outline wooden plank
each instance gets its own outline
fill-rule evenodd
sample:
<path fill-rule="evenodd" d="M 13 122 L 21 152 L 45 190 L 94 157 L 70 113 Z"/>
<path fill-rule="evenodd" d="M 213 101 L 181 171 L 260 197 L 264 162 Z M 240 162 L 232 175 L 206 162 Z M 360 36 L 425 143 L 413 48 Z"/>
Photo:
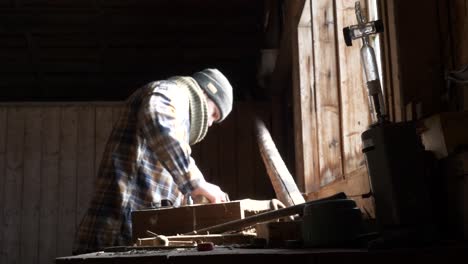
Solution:
<path fill-rule="evenodd" d="M 315 68 L 315 85 L 317 117 L 318 139 L 317 137 L 319 154 L 320 188 L 343 177 L 341 154 L 341 148 L 340 119 L 341 115 L 339 102 L 338 77 L 336 45 L 336 35 L 338 34 L 335 29 L 334 5 L 332 1 L 324 0 L 311 1 L 313 22 L 312 22 L 314 62 Z"/>
<path fill-rule="evenodd" d="M 235 220 L 219 224 L 196 230 L 192 232 L 185 234 L 187 235 L 200 234 L 217 233 L 221 233 L 233 231 L 240 231 L 245 229 L 258 223 L 265 222 L 282 218 L 292 215 L 299 214 L 303 212 L 305 206 L 326 200 L 335 199 L 345 199 L 346 197 L 344 193 L 339 193 L 332 196 L 315 201 L 311 201 L 292 206 L 264 212 L 258 214 Z"/>
<path fill-rule="evenodd" d="M 294 89 L 293 93 L 294 107 L 294 129 L 295 133 L 296 163 L 296 170 L 299 186 L 299 188 L 307 193 L 318 189 L 320 185 L 320 177 L 318 153 L 318 134 L 317 125 L 315 89 L 314 84 L 315 80 L 312 47 L 312 33 L 310 27 L 299 27 L 298 32 L 297 53 L 293 58 L 298 62 L 293 64 L 293 83 Z M 308 11 L 305 8 L 304 12 Z"/>
<path fill-rule="evenodd" d="M 132 212 L 132 222 L 133 230 L 132 236 L 135 243 L 138 238 L 148 237 L 146 230 L 150 230 L 154 233 L 164 235 L 175 235 L 193 231 L 197 229 L 202 228 L 232 220 L 243 218 L 243 212 L 241 212 L 241 201 L 234 201 L 225 203 L 196 205 L 184 206 L 176 208 L 166 208 L 136 211 Z"/>
<path fill-rule="evenodd" d="M 361 133 L 370 125 L 370 120 L 368 95 L 360 58 L 360 45 L 357 41 L 352 47 L 347 47 L 342 34 L 338 34 L 338 53 L 340 74 L 339 77 L 340 81 L 342 132 L 343 152 L 342 157 L 344 176 L 366 165 L 365 164 L 364 157 L 362 153 L 362 148 Z M 336 25 L 338 29 L 357 24 L 354 6 L 355 0 L 338 0 L 336 3 L 336 10 L 337 16 Z M 366 8 L 362 4 L 360 8 Z"/>
<path fill-rule="evenodd" d="M 59 204 L 58 200 L 59 182 L 59 157 L 60 141 L 59 134 L 60 128 L 59 107 L 48 107 L 43 110 L 42 128 L 43 127 L 41 135 L 42 150 L 41 171 L 41 186 L 39 232 L 40 239 L 39 248 L 39 255 L 38 262 L 43 264 L 52 262 L 56 256 L 57 244 L 58 209 Z"/>
<path fill-rule="evenodd" d="M 59 184 L 59 215 L 57 235 L 57 256 L 64 256 L 72 254 L 73 241 L 77 225 L 76 206 L 77 184 L 79 184 L 77 177 L 77 166 L 78 158 L 77 154 L 78 136 L 78 131 L 77 126 L 78 118 L 77 107 L 73 106 L 64 106 L 60 108 L 60 166 L 59 171 L 60 175 Z"/>
<path fill-rule="evenodd" d="M 236 143 L 236 160 L 238 165 L 237 172 L 237 186 L 241 187 L 243 188 L 238 188 L 238 199 L 250 198 L 255 196 L 253 168 L 254 167 L 252 149 L 254 143 L 252 117 L 252 104 L 249 102 L 238 103 L 238 108 L 233 110 L 235 113 L 237 142 Z"/>
<path fill-rule="evenodd" d="M 378 0 L 378 7 L 382 16 L 382 20 L 384 24 L 384 27 L 383 38 L 381 38 L 382 54 L 382 68 L 383 74 L 382 85 L 384 86 L 385 100 L 386 106 L 388 110 L 388 117 L 390 121 L 396 121 L 395 112 L 394 85 L 393 81 L 394 81 L 392 64 L 391 57 L 390 34 L 390 21 L 389 12 L 386 0 Z M 395 61 L 393 64 L 397 64 Z"/>
<path fill-rule="evenodd" d="M 95 158 L 95 175 L 97 175 L 99 169 L 99 165 L 101 161 L 103 153 L 110 135 L 113 127 L 113 119 L 112 121 L 113 113 L 113 106 L 96 106 L 96 135 Z"/>
<path fill-rule="evenodd" d="M 426 150 L 432 152 L 437 159 L 441 159 L 448 156 L 452 156 L 460 150 L 464 146 L 468 145 L 468 111 L 463 112 L 447 112 L 436 114 L 421 120 L 421 127 L 424 129 L 421 133 L 422 142 Z"/>
<path fill-rule="evenodd" d="M 291 206 L 304 203 L 304 199 L 297 186 L 292 176 L 286 166 L 273 141 L 269 132 L 265 126 L 264 122 L 257 117 L 255 121 L 256 140 L 258 141 L 258 145 L 262 158 L 267 169 L 268 174 L 276 194 L 277 199 L 281 201 L 286 206 Z"/>
<path fill-rule="evenodd" d="M 85 106 L 80 106 L 78 109 L 78 120 L 77 127 L 78 131 L 77 150 L 78 161 L 77 162 L 77 175 L 80 183 L 77 187 L 77 221 L 81 220 L 89 206 L 89 203 L 93 194 L 95 177 L 94 176 L 95 171 L 94 167 L 95 157 L 95 107 Z"/>
<path fill-rule="evenodd" d="M 0 225 L 3 231 L 4 224 L 4 211 L 5 205 L 4 203 L 5 199 L 5 195 L 6 189 L 5 191 L 6 181 L 6 158 L 7 154 L 6 151 L 7 127 L 8 129 L 7 122 L 7 117 L 8 107 L 2 105 L 0 108 L 0 209 Z M 3 246 L 0 249 L 0 260 L 3 260 L 6 252 Z M 0 233 L 0 245 L 5 245 L 3 241 L 4 241 L 4 235 L 2 230 Z"/>
<path fill-rule="evenodd" d="M 41 141 L 42 121 L 42 107 L 24 107 L 25 115 L 24 153 L 24 179 L 22 195 L 21 238 L 21 254 L 20 263 L 35 263 L 38 258 L 39 240 L 39 220 L 41 189 L 41 173 L 42 147 Z"/>
<path fill-rule="evenodd" d="M 23 172 L 24 166 L 23 161 L 24 149 L 25 111 L 20 107 L 9 107 L 7 113 L 7 127 L 6 150 L 6 164 L 4 188 L 4 205 L 3 210 L 4 224 L 2 228 L 3 232 L 3 243 L 4 253 L 3 258 L 0 262 L 5 264 L 16 263 L 20 257 L 20 252 L 21 244 L 20 238 L 21 210 L 21 205 L 23 186 Z"/>
<path fill-rule="evenodd" d="M 306 200 L 308 201 L 320 199 L 337 193 L 344 192 L 348 198 L 355 200 L 358 205 L 365 214 L 372 218 L 375 218 L 375 207 L 374 202 L 372 198 L 368 198 L 364 199 L 362 196 L 366 194 L 370 193 L 370 186 L 369 179 L 366 168 L 362 167 L 348 175 L 345 180 L 335 182 L 326 186 L 318 191 L 317 192 L 309 193 Z"/>
<path fill-rule="evenodd" d="M 405 115 L 405 104 L 404 106 L 401 84 L 399 61 L 399 56 L 398 41 L 399 37 L 397 33 L 396 25 L 395 0 L 389 0 L 391 1 L 386 1 L 381 5 L 387 7 L 385 8 L 388 20 L 385 28 L 386 44 L 389 50 L 389 59 L 388 63 L 391 71 L 391 76 L 390 74 L 393 95 L 393 99 L 392 104 L 394 107 L 394 116 L 392 120 L 396 122 L 400 122 L 404 120 Z"/>
<path fill-rule="evenodd" d="M 138 249 L 139 246 L 158 246 L 162 249 L 168 249 L 171 247 L 175 248 L 179 247 L 184 246 L 194 247 L 194 243 L 195 244 L 210 242 L 216 245 L 223 245 L 227 246 L 238 245 L 247 245 L 251 243 L 252 239 L 256 237 L 256 235 L 252 233 L 240 233 L 236 234 L 224 234 L 202 235 L 186 235 L 164 236 L 157 236 L 140 239 L 138 238 L 137 247 L 132 249 Z"/>

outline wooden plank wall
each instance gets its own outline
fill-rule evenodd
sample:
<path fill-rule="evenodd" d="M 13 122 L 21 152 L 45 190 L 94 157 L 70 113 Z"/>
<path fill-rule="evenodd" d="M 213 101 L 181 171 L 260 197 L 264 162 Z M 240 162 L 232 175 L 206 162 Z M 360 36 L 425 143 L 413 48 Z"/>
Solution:
<path fill-rule="evenodd" d="M 354 0 L 316 1 L 307 1 L 303 16 L 309 18 L 299 23 L 297 39 L 298 57 L 296 62 L 298 66 L 293 72 L 298 80 L 294 85 L 296 117 L 296 156 L 306 163 L 297 167 L 304 170 L 304 190 L 309 193 L 309 199 L 314 199 L 340 191 L 344 191 L 359 200 L 361 195 L 370 191 L 364 157 L 361 151 L 361 141 L 360 136 L 370 123 L 367 94 L 359 55 L 360 41 L 355 41 L 353 47 L 345 47 L 341 28 L 357 23 L 354 12 Z M 383 46 L 382 52 L 384 77 L 383 82 L 391 121 L 415 120 L 442 111 L 458 109 L 454 104 L 462 105 L 466 108 L 466 90 L 453 98 L 448 106 L 443 104 L 442 93 L 445 89 L 443 77 L 444 70 L 458 69 L 467 62 L 468 11 L 468 0 L 448 1 L 439 0 L 423 1 L 410 1 L 392 0 L 376 2 L 386 27 L 384 34 L 380 34 Z M 372 210 L 372 200 L 360 201 L 365 208 Z M 317 150 L 311 151 L 300 146 L 313 146 Z M 360 2 L 362 7 L 373 1 L 369 0 Z M 307 124 L 303 124 L 305 119 L 312 120 Z"/>
<path fill-rule="evenodd" d="M 294 104 L 299 105 L 304 115 L 303 119 L 308 119 L 314 121 L 307 123 L 296 120 L 296 131 L 301 128 L 304 132 L 301 139 L 296 137 L 296 146 L 304 144 L 313 147 L 316 151 L 303 150 L 303 155 L 309 157 L 303 159 L 309 163 L 304 165 L 305 172 L 304 176 L 305 190 L 308 194 L 308 199 L 316 199 L 343 190 L 349 197 L 355 197 L 358 202 L 369 211 L 373 211 L 372 204 L 367 201 L 361 201 L 360 196 L 370 190 L 365 162 L 361 147 L 361 134 L 368 126 L 370 122 L 367 93 L 360 58 L 361 41 L 355 41 L 352 47 L 346 47 L 342 33 L 343 28 L 357 23 L 354 8 L 355 0 L 343 0 L 329 1 L 328 0 L 307 1 L 298 29 L 298 67 L 293 73 L 298 76 L 299 81 L 295 83 L 294 91 L 296 100 Z M 361 0 L 361 7 L 366 8 L 365 2 Z"/>
<path fill-rule="evenodd" d="M 240 89 L 255 81 L 256 58 L 261 41 L 261 21 L 264 1 L 237 0 L 225 1 L 208 0 L 203 2 L 193 1 L 143 1 L 121 0 L 93 1 L 4 0 L 0 2 L 0 23 L 2 27 L 0 34 L 0 57 L 3 61 L 0 65 L 0 99 L 10 101 L 39 100 L 44 101 L 111 100 L 115 101 L 124 99 L 136 88 L 152 80 L 165 78 L 174 74 L 187 75 L 205 68 L 215 66 L 227 75 L 234 86 Z"/>
<path fill-rule="evenodd" d="M 122 103 L 14 103 L 0 105 L 0 227 L 0 264 L 17 263 L 52 263 L 55 257 L 70 255 L 75 230 L 88 205 L 93 189 L 93 183 L 107 138 L 122 108 Z M 259 154 L 250 119 L 254 113 L 260 113 L 269 129 L 273 121 L 269 103 L 259 103 L 235 102 L 233 113 L 219 126 L 212 127 L 204 141 L 193 147 L 193 157 L 208 180 L 219 185 L 229 194 L 232 200 L 241 198 L 268 199 L 274 198 L 274 193 Z"/>
<path fill-rule="evenodd" d="M 447 1 L 443 0 L 417 0 L 411 1 L 393 0 L 389 1 L 379 0 L 380 5 L 386 27 L 384 38 L 386 85 L 390 97 L 386 98 L 390 108 L 391 120 L 398 121 L 420 119 L 442 111 L 455 111 L 466 110 L 468 105 L 468 93 L 466 87 L 458 87 L 450 92 L 448 97 L 446 89 L 445 72 L 459 69 L 468 62 L 468 0 Z M 414 19 L 416 13 L 419 14 L 418 19 Z"/>

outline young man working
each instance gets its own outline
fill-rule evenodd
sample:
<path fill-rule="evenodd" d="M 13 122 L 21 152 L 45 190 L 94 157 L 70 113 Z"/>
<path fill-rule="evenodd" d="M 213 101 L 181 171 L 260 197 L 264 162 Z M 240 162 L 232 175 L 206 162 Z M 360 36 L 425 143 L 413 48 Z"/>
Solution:
<path fill-rule="evenodd" d="M 105 149 L 98 173 L 95 192 L 88 210 L 80 224 L 75 238 L 74 255 L 101 250 L 105 247 L 131 245 L 131 211 L 149 208 L 153 205 L 167 199 L 175 206 L 181 205 L 184 195 L 204 196 L 212 203 L 224 202 L 227 198 L 225 193 L 217 186 L 206 181 L 191 156 L 190 146 L 202 140 L 206 134 L 209 126 L 223 121 L 232 109 L 233 94 L 231 85 L 224 75 L 216 69 L 206 69 L 188 77 L 177 76 L 164 80 L 152 82 L 139 89 L 129 98 L 120 118 L 114 127 Z"/>

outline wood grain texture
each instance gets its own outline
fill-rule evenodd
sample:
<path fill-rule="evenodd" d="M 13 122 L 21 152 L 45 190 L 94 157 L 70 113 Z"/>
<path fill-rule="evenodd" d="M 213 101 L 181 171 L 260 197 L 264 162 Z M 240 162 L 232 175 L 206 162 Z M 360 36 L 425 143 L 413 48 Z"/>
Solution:
<path fill-rule="evenodd" d="M 77 185 L 79 182 L 77 175 L 77 162 L 78 158 L 77 148 L 79 132 L 77 127 L 78 117 L 77 107 L 73 106 L 68 106 L 60 108 L 60 142 L 61 146 L 60 151 L 60 166 L 59 171 L 60 175 L 59 184 L 59 218 L 58 222 L 60 223 L 57 227 L 57 256 L 63 256 L 70 255 L 72 251 L 73 240 L 77 226 Z"/>
<path fill-rule="evenodd" d="M 42 149 L 41 138 L 43 129 L 49 129 L 42 127 L 43 114 L 41 107 L 29 107 L 25 109 L 25 123 L 24 146 L 24 169 L 22 197 L 21 235 L 20 263 L 34 263 L 38 258 L 38 250 L 40 241 L 39 232 L 39 218 L 41 205 L 39 200 L 33 197 L 41 197 L 41 171 Z"/>
<path fill-rule="evenodd" d="M 320 177 L 318 149 L 317 111 L 315 89 L 315 77 L 314 73 L 315 69 L 312 45 L 312 34 L 310 26 L 305 25 L 298 28 L 296 32 L 297 36 L 293 55 L 293 82 L 294 122 L 296 158 L 296 170 L 299 188 L 307 193 L 318 189 L 320 184 Z M 310 5 L 306 5 L 303 12 L 310 12 Z"/>
<path fill-rule="evenodd" d="M 343 149 L 342 160 L 344 168 L 344 176 L 366 165 L 362 151 L 361 133 L 366 129 L 370 123 L 369 104 L 367 90 L 360 59 L 360 43 L 356 42 L 352 47 L 347 47 L 342 34 L 337 34 L 338 46 L 338 59 L 340 71 L 339 79 L 340 79 L 341 108 L 343 115 L 341 120 L 342 124 L 342 135 Z M 336 12 L 337 14 L 336 27 L 340 29 L 357 23 L 356 19 L 354 6 L 355 0 L 338 0 L 336 3 Z M 362 2 L 360 8 L 365 8 Z"/>
<path fill-rule="evenodd" d="M 361 211 L 371 218 L 375 218 L 375 206 L 374 202 L 372 198 L 363 198 L 362 195 L 370 193 L 370 184 L 367 169 L 365 168 L 361 168 L 356 170 L 351 174 L 347 175 L 345 179 L 340 181 L 337 181 L 322 188 L 318 192 L 309 193 L 306 198 L 307 201 L 319 199 L 341 192 L 344 192 L 348 198 L 355 200 L 357 204 L 361 209 Z"/>
<path fill-rule="evenodd" d="M 1 182 L 0 195 L 1 212 L 0 222 L 4 228 L 0 231 L 2 244 L 7 246 L 0 249 L 2 263 L 16 263 L 20 260 L 36 263 L 50 263 L 55 257 L 70 255 L 77 226 L 93 192 L 98 154 L 103 149 L 107 134 L 123 108 L 123 103 L 78 103 L 74 102 L 52 103 L 39 103 L 13 103 L 0 105 L 0 162 Z M 256 104 L 251 102 L 241 102 L 237 110 L 230 115 L 227 120 L 210 131 L 216 140 L 209 142 L 216 157 L 206 157 L 217 164 L 209 164 L 208 168 L 217 167 L 218 173 L 213 173 L 213 181 L 226 188 L 232 200 L 236 200 L 240 193 L 245 197 L 260 197 L 273 198 L 271 185 L 260 157 L 256 157 L 258 148 L 254 141 L 252 125 L 246 127 L 246 120 L 258 110 Z M 270 104 L 259 104 L 258 108 L 268 116 Z M 246 163 L 248 168 L 239 170 Z M 241 147 L 237 142 L 243 142 Z"/>
<path fill-rule="evenodd" d="M 24 108 L 19 107 L 9 107 L 7 111 L 7 130 L 6 153 L 6 166 L 4 188 L 4 205 L 3 210 L 4 224 L 2 229 L 3 235 L 3 241 L 4 253 L 3 258 L 0 262 L 6 264 L 17 263 L 20 257 L 21 239 L 20 233 L 21 225 L 21 213 L 23 185 L 24 153 L 25 114 Z"/>
<path fill-rule="evenodd" d="M 340 131 L 340 119 L 341 115 L 340 106 L 340 96 L 338 82 L 338 74 L 336 43 L 336 35 L 335 20 L 334 5 L 333 1 L 323 0 L 318 1 L 311 1 L 312 7 L 312 21 L 313 43 L 315 74 L 315 85 L 317 117 L 318 139 L 317 137 L 319 156 L 320 188 L 332 182 L 343 178 L 343 172 L 341 154 L 341 148 L 342 142 Z M 344 111 L 343 115 L 349 114 Z"/>
<path fill-rule="evenodd" d="M 58 194 L 59 194 L 59 171 L 60 129 L 60 114 L 59 107 L 46 107 L 43 111 L 42 127 L 44 128 L 41 134 L 42 152 L 41 171 L 41 185 L 40 208 L 40 221 L 39 219 L 40 230 L 39 234 L 41 243 L 39 243 L 39 263 L 50 263 L 56 257 L 57 247 L 57 232 L 59 208 Z"/>
<path fill-rule="evenodd" d="M 87 210 L 94 190 L 95 172 L 94 166 L 95 158 L 95 106 L 82 106 L 78 108 L 78 114 L 77 127 L 79 134 L 77 144 L 77 184 L 77 209 L 77 221 L 81 220 Z"/>

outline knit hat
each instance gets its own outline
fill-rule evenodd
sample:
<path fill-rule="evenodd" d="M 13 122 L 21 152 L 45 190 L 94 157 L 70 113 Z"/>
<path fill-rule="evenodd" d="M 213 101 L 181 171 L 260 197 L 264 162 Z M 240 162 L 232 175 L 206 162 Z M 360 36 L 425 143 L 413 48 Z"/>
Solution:
<path fill-rule="evenodd" d="M 192 76 L 197 82 L 201 88 L 205 91 L 208 96 L 216 105 L 220 111 L 221 118 L 215 123 L 223 121 L 226 117 L 232 110 L 233 98 L 233 90 L 231 85 L 227 79 L 219 70 L 215 69 L 205 69 L 201 71 L 196 73 Z"/>

